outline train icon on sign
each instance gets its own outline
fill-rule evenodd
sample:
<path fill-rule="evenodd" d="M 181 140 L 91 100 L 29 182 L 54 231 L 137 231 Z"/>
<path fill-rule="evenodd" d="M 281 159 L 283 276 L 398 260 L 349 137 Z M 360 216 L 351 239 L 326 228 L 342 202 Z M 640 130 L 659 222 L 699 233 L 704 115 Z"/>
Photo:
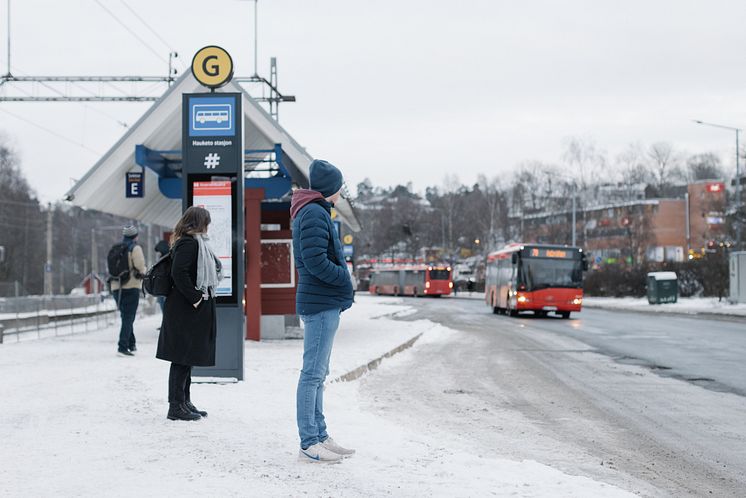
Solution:
<path fill-rule="evenodd" d="M 227 131 L 232 130 L 233 126 L 232 117 L 232 105 L 228 104 L 196 104 L 192 106 L 192 130 L 197 131 Z"/>

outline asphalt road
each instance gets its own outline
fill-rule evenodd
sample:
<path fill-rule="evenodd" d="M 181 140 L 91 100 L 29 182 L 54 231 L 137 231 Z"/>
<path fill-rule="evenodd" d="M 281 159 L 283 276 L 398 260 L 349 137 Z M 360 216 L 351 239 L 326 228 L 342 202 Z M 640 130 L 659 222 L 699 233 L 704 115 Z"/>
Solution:
<path fill-rule="evenodd" d="M 415 349 L 410 363 L 395 364 L 364 380 L 362 387 L 371 395 L 371 408 L 419 429 L 423 420 L 454 433 L 454 439 L 443 443 L 464 446 L 475 452 L 515 459 L 533 459 L 571 473 L 585 475 L 646 496 L 746 496 L 746 323 L 638 313 L 586 310 L 569 319 L 495 316 L 479 299 L 406 299 L 418 312 L 398 319 L 415 320 L 426 318 L 456 331 L 447 342 L 427 341 Z"/>

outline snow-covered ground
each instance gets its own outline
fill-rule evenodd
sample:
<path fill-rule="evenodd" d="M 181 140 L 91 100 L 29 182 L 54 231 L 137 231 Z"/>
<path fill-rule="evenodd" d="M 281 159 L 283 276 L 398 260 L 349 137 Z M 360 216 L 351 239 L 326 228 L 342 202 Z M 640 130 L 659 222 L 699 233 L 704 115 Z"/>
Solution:
<path fill-rule="evenodd" d="M 400 426 L 372 407 L 376 400 L 363 399 L 357 382 L 332 382 L 327 386 L 325 410 L 332 435 L 340 442 L 357 448 L 358 454 L 337 465 L 298 463 L 294 396 L 302 350 L 302 341 L 246 342 L 246 381 L 237 384 L 193 384 L 192 395 L 197 406 L 210 412 L 209 418 L 196 422 L 172 422 L 165 419 L 168 364 L 153 358 L 159 317 L 149 317 L 136 322 L 139 351 L 135 359 L 115 356 L 117 330 L 113 327 L 101 331 L 0 346 L 0 398 L 3 402 L 0 430 L 3 457 L 0 466 L 0 496 L 295 496 L 303 494 L 333 496 L 632 496 L 626 492 L 582 476 L 569 475 L 534 461 L 511 461 L 501 457 L 499 447 L 490 454 L 477 454 L 450 443 L 454 436 L 434 428 L 426 418 L 416 428 Z M 402 322 L 391 320 L 390 314 L 410 312 L 399 299 L 359 296 L 357 305 L 343 316 L 332 359 L 330 380 L 373 360 L 419 334 L 423 334 L 410 350 L 382 363 L 380 369 L 409 362 L 420 346 L 431 341 L 459 341 L 459 333 L 425 320 Z"/>
<path fill-rule="evenodd" d="M 646 298 L 616 298 L 594 297 L 585 297 L 583 303 L 584 307 L 652 312 L 665 313 L 706 314 L 739 316 L 746 317 L 746 304 L 732 304 L 724 299 L 720 301 L 716 298 L 679 298 L 676 303 L 670 303 L 654 305 L 649 304 Z"/>

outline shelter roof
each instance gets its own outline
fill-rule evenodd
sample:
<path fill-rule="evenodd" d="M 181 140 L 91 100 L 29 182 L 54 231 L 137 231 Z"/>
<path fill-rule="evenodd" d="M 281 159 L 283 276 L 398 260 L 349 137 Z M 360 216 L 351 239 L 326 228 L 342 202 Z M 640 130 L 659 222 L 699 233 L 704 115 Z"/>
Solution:
<path fill-rule="evenodd" d="M 183 93 L 200 93 L 205 90 L 188 71 L 180 77 L 145 113 L 66 194 L 66 199 L 83 208 L 98 210 L 141 221 L 166 226 L 173 226 L 181 214 L 181 200 L 170 199 L 161 194 L 157 186 L 158 175 L 146 167 L 144 198 L 126 198 L 124 184 L 125 172 L 141 170 L 135 163 L 135 146 L 141 144 L 153 150 L 180 150 L 182 139 L 181 110 Z M 284 153 L 283 162 L 295 182 L 304 187 L 308 185 L 309 167 L 313 159 L 301 145 L 249 95 L 247 91 L 235 82 L 231 82 L 219 91 L 242 93 L 242 101 L 245 150 L 272 149 L 275 144 L 281 144 Z M 336 206 L 340 219 L 354 231 L 361 229 L 352 207 L 346 199 L 340 199 Z M 251 159 L 262 159 L 265 154 L 259 154 Z"/>

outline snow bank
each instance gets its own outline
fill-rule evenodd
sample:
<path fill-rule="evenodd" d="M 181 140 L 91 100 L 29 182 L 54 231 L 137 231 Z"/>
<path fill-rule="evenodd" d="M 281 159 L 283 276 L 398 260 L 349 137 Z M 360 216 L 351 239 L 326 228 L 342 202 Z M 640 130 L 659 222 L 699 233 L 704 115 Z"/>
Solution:
<path fill-rule="evenodd" d="M 117 330 L 113 327 L 93 333 L 0 346 L 0 399 L 4 400 L 0 437 L 3 447 L 3 462 L 0 466 L 0 496 L 275 496 L 319 495 L 332 496 L 475 496 L 482 495 L 615 497 L 632 495 L 584 477 L 572 476 L 533 461 L 516 462 L 499 458 L 499 447 L 492 456 L 449 450 L 453 435 L 437 432 L 424 419 L 418 430 L 400 426 L 368 408 L 375 400 L 361 399 L 358 382 L 329 384 L 325 399 L 327 418 L 331 433 L 344 444 L 356 447 L 358 454 L 338 465 L 298 463 L 294 397 L 303 341 L 246 342 L 246 382 L 230 384 L 194 384 L 191 391 L 195 404 L 210 413 L 207 419 L 192 423 L 166 421 L 168 364 L 154 359 L 159 317 L 151 317 L 136 322 L 139 352 L 134 359 L 115 356 Z M 344 314 L 332 357 L 331 378 L 372 359 L 420 333 L 422 341 L 458 341 L 459 334 L 427 321 L 402 322 L 392 320 L 386 315 L 409 312 L 400 300 L 360 296 L 354 309 Z M 417 353 L 418 341 L 411 350 L 388 361 L 404 361 Z"/>
<path fill-rule="evenodd" d="M 589 297 L 585 296 L 583 303 L 584 307 L 639 311 L 663 313 L 669 312 L 691 314 L 710 314 L 739 316 L 746 317 L 746 304 L 730 304 L 727 300 L 720 301 L 716 298 L 679 298 L 678 302 L 655 305 L 648 304 L 647 298 L 619 298 Z"/>

